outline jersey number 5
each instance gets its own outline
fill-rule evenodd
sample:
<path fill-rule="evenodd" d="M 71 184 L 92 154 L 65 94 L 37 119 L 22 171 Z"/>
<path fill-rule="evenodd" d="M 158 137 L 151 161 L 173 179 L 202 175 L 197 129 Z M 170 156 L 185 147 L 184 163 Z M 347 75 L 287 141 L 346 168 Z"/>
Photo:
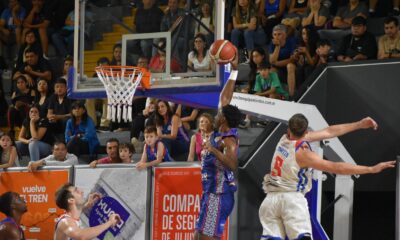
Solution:
<path fill-rule="evenodd" d="M 280 156 L 276 156 L 275 161 L 274 167 L 271 174 L 273 176 L 279 176 L 280 178 L 281 174 L 281 168 L 283 164 L 283 160 L 284 161 Z"/>

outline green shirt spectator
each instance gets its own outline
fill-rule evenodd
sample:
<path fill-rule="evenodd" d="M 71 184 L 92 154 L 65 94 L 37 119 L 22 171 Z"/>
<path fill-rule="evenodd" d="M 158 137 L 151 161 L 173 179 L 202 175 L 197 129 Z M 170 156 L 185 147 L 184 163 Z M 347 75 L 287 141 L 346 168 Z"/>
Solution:
<path fill-rule="evenodd" d="M 272 72 L 268 69 L 261 69 L 259 74 L 256 76 L 256 80 L 254 88 L 256 95 L 264 96 L 272 98 L 284 99 L 288 99 L 288 93 L 282 86 L 278 77 L 277 73 L 273 72 Z"/>

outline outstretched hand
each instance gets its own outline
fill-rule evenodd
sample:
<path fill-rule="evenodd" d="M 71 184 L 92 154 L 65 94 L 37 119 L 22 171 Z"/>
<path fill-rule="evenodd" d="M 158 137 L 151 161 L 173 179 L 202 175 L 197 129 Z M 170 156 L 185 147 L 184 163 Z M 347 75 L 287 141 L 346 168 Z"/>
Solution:
<path fill-rule="evenodd" d="M 234 59 L 230 61 L 232 69 L 235 70 L 239 69 L 238 68 L 239 60 L 239 52 L 237 48 L 235 46 L 235 51 L 236 51 Z"/>
<path fill-rule="evenodd" d="M 374 128 L 372 129 L 377 130 L 378 126 L 378 125 L 371 117 L 367 117 L 365 118 L 364 118 L 359 121 L 360 125 L 360 128 L 365 129 L 370 128 Z"/>
<path fill-rule="evenodd" d="M 111 227 L 113 227 L 120 223 L 121 221 L 121 219 L 119 215 L 117 214 L 111 214 L 109 220 L 110 224 L 111 222 Z"/>
<path fill-rule="evenodd" d="M 96 201 L 97 202 L 101 197 L 102 199 L 102 194 L 98 193 L 99 192 L 95 192 L 90 194 L 89 193 L 88 199 L 85 205 L 87 207 L 92 207 Z"/>
<path fill-rule="evenodd" d="M 386 162 L 382 162 L 371 167 L 372 169 L 372 173 L 379 173 L 384 170 L 388 168 L 394 168 L 396 164 L 396 161 L 388 161 Z"/>

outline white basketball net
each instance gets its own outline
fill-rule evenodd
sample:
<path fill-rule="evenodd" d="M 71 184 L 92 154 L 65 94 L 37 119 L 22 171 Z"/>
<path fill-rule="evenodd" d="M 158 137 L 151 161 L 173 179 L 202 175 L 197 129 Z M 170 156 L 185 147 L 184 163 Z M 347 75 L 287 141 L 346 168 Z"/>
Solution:
<path fill-rule="evenodd" d="M 132 103 L 135 92 L 141 81 L 143 74 L 140 68 L 132 67 L 128 66 L 124 67 L 100 66 L 101 67 L 96 67 L 96 71 L 99 78 L 103 84 L 104 84 L 108 100 L 107 119 L 111 120 L 114 122 L 123 120 L 126 122 L 132 122 Z"/>

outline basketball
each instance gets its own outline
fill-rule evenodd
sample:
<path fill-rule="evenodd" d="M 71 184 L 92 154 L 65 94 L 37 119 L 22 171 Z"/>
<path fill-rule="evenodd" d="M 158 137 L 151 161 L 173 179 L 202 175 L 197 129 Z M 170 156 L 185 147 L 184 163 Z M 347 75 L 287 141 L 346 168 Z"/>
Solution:
<path fill-rule="evenodd" d="M 235 58 L 236 52 L 236 48 L 230 41 L 222 39 L 218 40 L 217 40 L 211 45 L 209 53 L 210 53 L 210 56 L 216 63 L 221 64 L 225 64 L 231 61 Z"/>

